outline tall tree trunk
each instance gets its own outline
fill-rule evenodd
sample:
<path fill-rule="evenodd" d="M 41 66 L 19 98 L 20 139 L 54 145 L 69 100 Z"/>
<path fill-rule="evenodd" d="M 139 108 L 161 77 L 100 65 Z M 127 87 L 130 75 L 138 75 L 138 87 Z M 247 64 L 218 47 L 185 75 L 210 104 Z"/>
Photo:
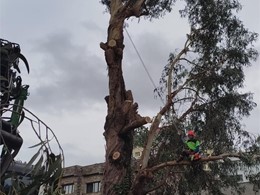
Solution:
<path fill-rule="evenodd" d="M 103 183 L 103 194 L 109 195 L 122 193 L 126 193 L 131 186 L 130 182 L 131 168 L 131 158 L 133 146 L 133 139 L 134 129 L 148 122 L 150 118 L 144 118 L 138 115 L 137 112 L 138 104 L 134 103 L 131 91 L 126 91 L 122 70 L 123 47 L 124 49 L 123 40 L 123 26 L 125 17 L 118 14 L 115 16 L 111 16 L 110 23 L 108 29 L 108 38 L 106 43 L 101 43 L 100 46 L 105 52 L 105 56 L 108 67 L 109 85 L 109 95 L 105 98 L 108 107 L 108 111 L 104 128 L 105 130 L 104 134 L 106 142 L 106 158 Z"/>
<path fill-rule="evenodd" d="M 105 58 L 108 66 L 109 86 L 109 95 L 105 99 L 107 103 L 107 114 L 104 128 L 105 130 L 104 135 L 106 142 L 106 158 L 102 188 L 103 194 L 107 195 L 122 194 L 127 194 L 131 186 L 131 160 L 133 144 L 134 129 L 143 125 L 152 120 L 148 117 L 141 117 L 137 112 L 138 105 L 134 102 L 131 91 L 126 91 L 125 86 L 122 69 L 122 63 L 124 44 L 123 45 L 124 38 L 123 34 L 124 22 L 125 19 L 131 16 L 132 12 L 127 4 L 123 5 L 121 1 L 114 0 L 110 2 L 110 13 L 111 17 L 109 22 L 107 42 L 105 43 L 101 43 L 100 46 L 105 52 Z"/>
<path fill-rule="evenodd" d="M 106 142 L 106 158 L 104 174 L 103 187 L 103 194 L 116 194 L 115 190 L 116 184 L 119 184 L 123 182 L 123 178 L 127 175 L 126 171 L 129 166 L 131 156 L 126 151 L 132 149 L 132 144 L 133 136 L 131 132 L 126 136 L 121 137 L 120 134 L 121 129 L 123 129 L 128 119 L 126 113 L 123 113 L 122 107 L 126 99 L 126 93 L 122 70 L 123 44 L 123 20 L 119 21 L 118 19 L 111 19 L 110 24 L 108 30 L 108 37 L 107 42 L 105 45 L 105 53 L 106 61 L 108 66 L 109 84 L 109 95 L 106 99 L 108 108 L 108 111 L 104 128 L 105 130 L 104 134 Z M 126 142 L 127 137 L 129 139 Z"/>

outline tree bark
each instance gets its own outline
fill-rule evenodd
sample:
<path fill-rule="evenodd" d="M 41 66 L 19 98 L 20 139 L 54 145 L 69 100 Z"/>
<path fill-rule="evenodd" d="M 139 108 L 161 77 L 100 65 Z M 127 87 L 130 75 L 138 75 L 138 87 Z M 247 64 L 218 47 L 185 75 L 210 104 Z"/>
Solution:
<path fill-rule="evenodd" d="M 123 28 L 125 18 L 128 17 L 128 13 L 123 7 L 121 1 L 116 1 L 111 1 L 110 11 L 111 17 L 109 22 L 107 42 L 105 43 L 100 43 L 100 47 L 104 50 L 108 68 L 109 84 L 109 95 L 105 99 L 107 103 L 107 114 L 104 128 L 105 130 L 104 135 L 106 142 L 106 153 L 105 158 L 106 158 L 104 170 L 104 175 L 102 185 L 102 194 L 111 195 L 122 193 L 125 194 L 125 190 L 129 190 L 131 186 L 130 184 L 131 166 L 131 160 L 133 145 L 133 141 L 134 129 L 143 125 L 150 121 L 150 119 L 146 117 L 141 117 L 137 112 L 138 105 L 134 102 L 131 91 L 126 91 L 123 75 L 122 67 L 122 63 L 124 44 Z M 125 186 L 130 186 L 126 189 Z"/>

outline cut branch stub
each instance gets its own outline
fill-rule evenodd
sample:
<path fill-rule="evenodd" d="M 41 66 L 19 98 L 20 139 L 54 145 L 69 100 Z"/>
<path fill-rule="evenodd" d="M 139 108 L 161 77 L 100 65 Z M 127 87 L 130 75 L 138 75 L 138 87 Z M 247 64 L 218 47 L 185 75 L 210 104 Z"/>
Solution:
<path fill-rule="evenodd" d="M 133 96 L 131 90 L 127 90 L 126 93 L 126 99 L 129 100 L 133 101 Z"/>
<path fill-rule="evenodd" d="M 148 115 L 147 117 L 146 115 L 145 120 L 147 123 L 151 123 L 152 121 L 152 120 Z"/>
<path fill-rule="evenodd" d="M 136 128 L 141 127 L 141 126 L 151 122 L 152 120 L 151 118 L 147 116 L 148 117 L 140 117 L 123 128 L 120 132 L 121 135 L 123 135 Z"/>
<path fill-rule="evenodd" d="M 104 50 L 108 49 L 107 45 L 105 43 L 101 42 L 100 44 L 100 48 Z"/>
<path fill-rule="evenodd" d="M 108 46 L 112 48 L 116 46 L 116 41 L 113 39 L 111 39 L 110 41 L 109 39 Z"/>
<path fill-rule="evenodd" d="M 109 100 L 109 96 L 107 96 L 104 98 L 108 106 Z"/>
<path fill-rule="evenodd" d="M 112 159 L 114 160 L 118 160 L 120 157 L 120 152 L 117 151 L 113 153 Z"/>

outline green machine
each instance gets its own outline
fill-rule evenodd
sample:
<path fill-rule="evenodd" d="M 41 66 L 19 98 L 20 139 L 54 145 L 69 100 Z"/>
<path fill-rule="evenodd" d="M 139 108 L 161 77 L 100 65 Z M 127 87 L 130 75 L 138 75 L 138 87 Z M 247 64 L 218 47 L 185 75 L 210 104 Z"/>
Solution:
<path fill-rule="evenodd" d="M 2 145 L 2 149 L 0 159 L 0 174 L 1 178 L 4 176 L 10 165 L 19 151 L 22 145 L 23 140 L 18 131 L 18 127 L 23 120 L 24 116 L 23 107 L 24 103 L 27 98 L 29 85 L 22 85 L 22 80 L 19 75 L 21 72 L 19 68 L 19 60 L 22 60 L 24 63 L 29 74 L 29 67 L 28 63 L 26 59 L 21 53 L 20 47 L 17 43 L 12 43 L 4 39 L 0 39 L 0 99 L 1 104 L 0 107 L 0 145 Z"/>

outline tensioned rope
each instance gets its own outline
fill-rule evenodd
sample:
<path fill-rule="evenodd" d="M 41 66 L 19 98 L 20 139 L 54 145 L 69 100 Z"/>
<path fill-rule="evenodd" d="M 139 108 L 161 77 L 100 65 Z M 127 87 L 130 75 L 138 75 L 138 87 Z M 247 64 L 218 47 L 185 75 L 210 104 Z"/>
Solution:
<path fill-rule="evenodd" d="M 149 78 L 149 79 L 151 82 L 153 86 L 161 100 L 164 105 L 164 103 L 163 99 L 160 94 L 156 89 L 156 87 L 155 83 L 152 78 L 142 58 L 133 41 L 129 33 L 130 32 L 128 32 L 126 27 L 124 27 L 129 39 L 135 50 L 141 62 L 141 63 L 145 70 Z"/>
<path fill-rule="evenodd" d="M 135 45 L 126 27 L 124 27 L 125 30 L 127 34 L 129 39 L 133 46 L 142 64 L 142 65 L 144 68 L 150 80 L 153 85 L 153 86 L 155 89 L 163 104 L 164 106 L 164 102 L 163 99 L 160 94 L 156 89 L 156 86 L 146 66 L 142 58 Z M 173 124 L 177 130 L 179 133 L 180 131 L 174 121 Z"/>

